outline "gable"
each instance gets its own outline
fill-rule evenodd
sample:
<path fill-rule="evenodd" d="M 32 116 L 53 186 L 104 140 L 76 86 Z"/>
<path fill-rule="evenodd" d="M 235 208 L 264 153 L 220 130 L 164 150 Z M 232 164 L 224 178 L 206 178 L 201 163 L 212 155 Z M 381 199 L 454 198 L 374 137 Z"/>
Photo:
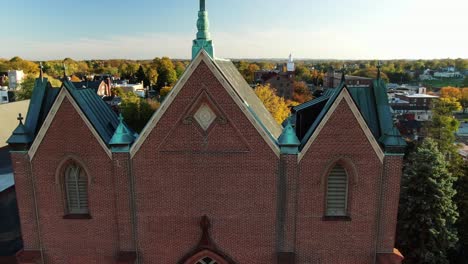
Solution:
<path fill-rule="evenodd" d="M 252 98 L 240 81 L 236 76 L 236 72 L 232 68 L 225 65 L 226 72 L 222 73 L 219 67 L 203 50 L 192 62 L 167 97 L 160 107 L 150 120 L 133 146 L 130 151 L 132 157 L 137 153 L 150 134 L 155 128 L 165 114 L 187 85 L 189 79 L 199 80 L 204 77 L 194 75 L 194 73 L 203 63 L 209 71 L 209 72 L 223 90 L 222 93 L 227 93 L 229 100 L 224 102 L 228 105 L 236 107 L 249 121 L 275 154 L 279 157 L 279 149 L 273 134 L 270 132 L 269 128 L 274 127 L 268 121 L 266 125 L 260 121 L 265 119 L 265 115 L 263 111 L 259 110 L 260 117 L 254 110 L 258 110 L 258 104 L 255 99 L 262 104 L 249 87 L 255 98 Z M 187 109 L 181 109 L 179 118 L 180 120 Z M 202 90 L 204 85 L 202 81 L 199 87 L 195 88 Z M 216 93 L 213 97 L 218 100 Z M 191 102 L 186 101 L 189 107 Z M 279 129 L 274 129 L 276 134 Z M 232 87 L 236 86 L 237 90 Z M 225 77 L 230 75 L 230 78 Z"/>
<path fill-rule="evenodd" d="M 111 152 L 105 143 L 96 130 L 87 118 L 83 111 L 80 108 L 66 88 L 62 88 L 53 105 L 50 110 L 37 135 L 30 148 L 28 153 L 31 160 L 34 158 L 35 154 L 40 146 L 49 129 L 64 101 L 71 104 L 73 108 L 84 123 L 101 146 L 110 159 L 111 157 Z M 64 138 L 67 138 L 67 135 L 63 135 Z"/>
<path fill-rule="evenodd" d="M 384 154 L 380 146 L 374 136 L 372 132 L 367 125 L 365 121 L 358 108 L 354 102 L 350 94 L 345 87 L 338 95 L 336 99 L 330 107 L 324 117 L 323 117 L 311 136 L 306 143 L 299 155 L 299 161 L 306 155 L 314 141 L 316 141 L 319 135 L 327 124 L 328 122 L 339 106 L 344 104 L 348 108 L 347 111 L 351 111 L 352 115 L 351 115 L 358 124 L 360 129 L 364 134 L 367 141 L 372 147 L 372 148 L 381 162 L 383 162 Z"/>

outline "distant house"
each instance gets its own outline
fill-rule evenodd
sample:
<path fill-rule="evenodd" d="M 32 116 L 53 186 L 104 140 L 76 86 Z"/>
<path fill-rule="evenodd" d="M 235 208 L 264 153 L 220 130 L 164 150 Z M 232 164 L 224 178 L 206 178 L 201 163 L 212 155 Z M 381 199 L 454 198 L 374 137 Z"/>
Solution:
<path fill-rule="evenodd" d="M 8 73 L 9 89 L 11 90 L 15 90 L 19 88 L 20 88 L 21 83 L 23 80 L 25 76 L 24 72 L 21 70 L 9 70 Z"/>
<path fill-rule="evenodd" d="M 264 70 L 258 71 L 254 73 L 254 81 L 258 84 L 264 85 L 268 84 L 277 91 L 277 95 L 283 97 L 287 99 L 292 99 L 293 94 L 294 90 L 295 72 L 295 64 L 291 54 L 287 63 L 282 64 L 278 64 L 276 70 Z"/>
<path fill-rule="evenodd" d="M 111 94 L 111 86 L 110 79 L 106 79 L 106 81 L 101 80 L 99 81 L 89 81 L 73 82 L 74 86 L 78 89 L 92 89 L 100 96 L 110 96 Z"/>
<path fill-rule="evenodd" d="M 145 97 L 145 91 L 143 83 L 132 84 L 127 81 L 128 80 L 125 80 L 121 81 L 116 81 L 112 84 L 112 88 L 119 88 L 123 90 L 125 92 L 131 92 L 136 94 L 140 97 Z"/>
<path fill-rule="evenodd" d="M 332 69 L 330 69 L 327 73 L 324 79 L 324 84 L 323 86 L 327 88 L 334 88 L 338 86 L 341 82 L 342 78 L 342 73 L 338 73 L 336 72 Z M 371 78 L 362 77 L 358 76 L 346 75 L 346 85 L 355 87 L 358 86 L 370 86 L 372 82 L 373 79 Z"/>
<path fill-rule="evenodd" d="M 3 86 L 7 86 L 6 84 L 8 77 L 8 72 L 0 72 L 0 87 Z"/>
<path fill-rule="evenodd" d="M 8 103 L 9 102 L 9 98 L 8 91 L 7 87 L 4 87 L 0 86 L 0 104 Z"/>
<path fill-rule="evenodd" d="M 415 120 L 420 121 L 428 121 L 432 120 L 432 114 L 433 100 L 440 97 L 436 96 L 425 94 L 425 88 L 421 88 L 421 93 L 413 94 L 407 94 L 403 93 L 395 94 L 395 97 L 391 100 L 390 105 L 393 111 L 395 116 L 407 114 L 413 114 Z"/>

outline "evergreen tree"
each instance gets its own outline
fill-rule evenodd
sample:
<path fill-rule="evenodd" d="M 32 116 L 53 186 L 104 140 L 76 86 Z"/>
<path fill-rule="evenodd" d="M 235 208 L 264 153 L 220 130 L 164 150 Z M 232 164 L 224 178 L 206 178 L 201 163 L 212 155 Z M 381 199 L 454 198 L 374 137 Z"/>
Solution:
<path fill-rule="evenodd" d="M 462 263 L 468 263 L 468 163 L 465 163 L 460 166 L 461 167 L 460 171 L 461 171 L 460 175 L 456 183 L 456 187 L 457 193 L 455 199 L 460 215 L 457 224 L 459 235 L 459 250 L 458 254 L 460 260 L 464 260 L 466 262 L 459 262 Z"/>
<path fill-rule="evenodd" d="M 142 81 L 145 87 L 149 86 L 149 80 L 142 65 L 141 64 L 136 74 L 136 79 L 140 84 Z"/>
<path fill-rule="evenodd" d="M 412 153 L 405 165 L 402 182 L 398 224 L 399 245 L 408 263 L 421 263 L 448 264 L 448 251 L 454 248 L 458 239 L 455 225 L 458 215 L 456 206 L 453 200 L 455 193 L 453 185 L 455 179 L 448 170 L 444 156 L 439 150 L 436 143 L 432 139 L 428 138 L 417 148 L 416 152 Z"/>

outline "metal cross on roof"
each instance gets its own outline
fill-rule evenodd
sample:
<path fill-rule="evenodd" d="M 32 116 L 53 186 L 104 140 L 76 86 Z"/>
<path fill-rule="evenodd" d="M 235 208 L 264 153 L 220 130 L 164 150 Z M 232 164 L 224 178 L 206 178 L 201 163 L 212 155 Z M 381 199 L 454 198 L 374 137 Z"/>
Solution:
<path fill-rule="evenodd" d="M 41 79 L 42 82 L 43 78 L 43 67 L 44 69 L 42 62 L 40 62 L 40 67 L 39 65 L 40 71 L 40 76 L 39 76 Z"/>
<path fill-rule="evenodd" d="M 64 74 L 64 78 L 67 78 L 66 70 L 66 66 L 65 63 L 62 63 Z"/>
<path fill-rule="evenodd" d="M 22 120 L 25 118 L 23 118 L 21 113 L 19 113 L 17 120 L 21 122 L 19 123 L 22 123 Z"/>

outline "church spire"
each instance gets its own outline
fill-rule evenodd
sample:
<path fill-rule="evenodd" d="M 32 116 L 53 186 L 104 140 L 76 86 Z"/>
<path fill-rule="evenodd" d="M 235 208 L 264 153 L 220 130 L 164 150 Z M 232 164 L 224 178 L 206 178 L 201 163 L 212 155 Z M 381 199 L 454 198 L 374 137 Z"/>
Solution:
<path fill-rule="evenodd" d="M 208 13 L 206 10 L 205 0 L 200 0 L 200 9 L 198 13 L 197 27 L 198 31 L 196 37 L 197 38 L 193 41 L 192 52 L 192 59 L 194 59 L 203 48 L 210 56 L 210 57 L 214 58 L 214 49 L 209 31 L 209 26 Z"/>

